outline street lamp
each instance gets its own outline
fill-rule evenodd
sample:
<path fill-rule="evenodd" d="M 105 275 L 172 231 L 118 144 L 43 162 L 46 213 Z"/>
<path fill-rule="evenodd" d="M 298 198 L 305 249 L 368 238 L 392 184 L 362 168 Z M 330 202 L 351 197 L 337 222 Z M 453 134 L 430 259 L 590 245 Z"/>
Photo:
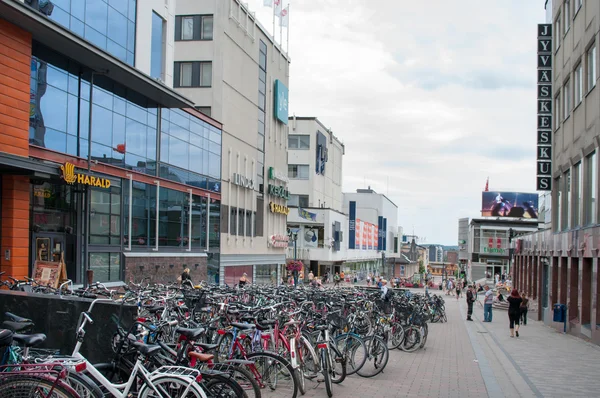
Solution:
<path fill-rule="evenodd" d="M 297 259 L 297 241 L 298 233 L 300 230 L 300 228 L 289 228 L 288 230 L 288 234 L 289 238 L 293 241 L 294 247 L 294 261 L 298 260 Z M 298 271 L 294 271 L 294 283 L 296 287 L 297 283 L 298 275 L 297 276 Z"/>

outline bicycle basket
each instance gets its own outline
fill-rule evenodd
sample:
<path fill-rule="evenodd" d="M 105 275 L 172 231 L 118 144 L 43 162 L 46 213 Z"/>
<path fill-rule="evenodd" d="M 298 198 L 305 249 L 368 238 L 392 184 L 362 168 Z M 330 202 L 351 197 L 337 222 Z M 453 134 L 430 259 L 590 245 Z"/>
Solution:
<path fill-rule="evenodd" d="M 347 318 L 343 317 L 336 313 L 334 314 L 328 314 L 327 319 L 330 324 L 337 328 L 341 330 L 345 330 L 349 325 Z"/>
<path fill-rule="evenodd" d="M 190 310 L 198 311 L 201 308 L 205 307 L 206 303 L 206 296 L 205 291 L 201 290 L 199 292 L 195 291 L 188 291 L 184 290 L 184 302 L 187 308 Z"/>

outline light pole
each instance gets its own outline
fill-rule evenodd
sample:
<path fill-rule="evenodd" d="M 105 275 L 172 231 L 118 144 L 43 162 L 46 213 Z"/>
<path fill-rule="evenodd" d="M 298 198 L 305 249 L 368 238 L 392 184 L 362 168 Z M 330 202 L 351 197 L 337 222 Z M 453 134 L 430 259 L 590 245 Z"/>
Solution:
<path fill-rule="evenodd" d="M 299 229 L 300 228 L 292 228 L 294 229 L 289 229 L 288 235 L 293 242 L 294 246 L 294 264 L 297 260 L 297 240 Z M 294 285 L 297 286 L 298 282 L 298 272 L 299 271 L 295 270 L 293 271 Z"/>

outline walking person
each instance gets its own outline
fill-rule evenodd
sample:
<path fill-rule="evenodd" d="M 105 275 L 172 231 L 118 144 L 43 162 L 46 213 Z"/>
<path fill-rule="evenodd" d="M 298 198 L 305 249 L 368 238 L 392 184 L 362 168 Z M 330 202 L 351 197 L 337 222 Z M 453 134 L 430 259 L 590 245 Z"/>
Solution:
<path fill-rule="evenodd" d="M 484 321 L 482 322 L 492 322 L 492 307 L 494 300 L 494 295 L 492 291 L 487 284 L 484 288 L 485 292 L 484 299 Z"/>
<path fill-rule="evenodd" d="M 457 301 L 458 301 L 461 294 L 461 282 L 459 281 L 457 281 L 456 288 L 456 297 Z"/>
<path fill-rule="evenodd" d="M 521 315 L 520 310 L 521 304 L 523 301 L 518 292 L 517 289 L 513 289 L 510 295 L 507 299 L 509 306 L 508 312 L 509 320 L 509 325 L 511 337 L 514 337 L 516 332 L 516 336 L 519 337 L 519 331 L 520 317 Z"/>
<path fill-rule="evenodd" d="M 466 300 L 468 308 L 467 316 L 467 320 L 469 321 L 473 321 L 472 316 L 473 310 L 473 306 L 476 299 L 475 297 L 476 293 L 471 285 L 469 285 L 468 288 L 466 295 Z"/>
<path fill-rule="evenodd" d="M 521 322 L 523 325 L 527 325 L 527 316 L 529 304 L 529 300 L 525 294 L 523 294 L 522 297 L 522 301 L 520 307 L 520 314 Z"/>

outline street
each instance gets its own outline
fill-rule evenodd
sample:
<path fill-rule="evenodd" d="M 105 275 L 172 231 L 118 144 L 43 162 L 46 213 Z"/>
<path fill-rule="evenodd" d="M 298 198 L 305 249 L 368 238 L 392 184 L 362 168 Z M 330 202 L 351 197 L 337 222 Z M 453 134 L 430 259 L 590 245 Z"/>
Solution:
<path fill-rule="evenodd" d="M 372 396 L 378 397 L 587 397 L 598 396 L 596 378 L 600 371 L 600 348 L 584 341 L 555 331 L 530 318 L 526 327 L 522 325 L 519 338 L 511 338 L 508 327 L 508 317 L 506 311 L 494 310 L 492 323 L 482 323 L 484 309 L 476 304 L 474 310 L 474 322 L 465 321 L 467 308 L 464 297 L 458 300 L 450 296 L 443 296 L 446 301 L 448 322 L 444 324 L 430 324 L 425 350 L 408 353 L 397 350 L 390 351 L 390 359 L 384 373 L 370 379 L 360 377 L 356 375 L 350 376 L 340 385 L 334 385 L 334 396 L 353 398 Z M 305 397 L 326 397 L 324 385 L 311 384 Z"/>

